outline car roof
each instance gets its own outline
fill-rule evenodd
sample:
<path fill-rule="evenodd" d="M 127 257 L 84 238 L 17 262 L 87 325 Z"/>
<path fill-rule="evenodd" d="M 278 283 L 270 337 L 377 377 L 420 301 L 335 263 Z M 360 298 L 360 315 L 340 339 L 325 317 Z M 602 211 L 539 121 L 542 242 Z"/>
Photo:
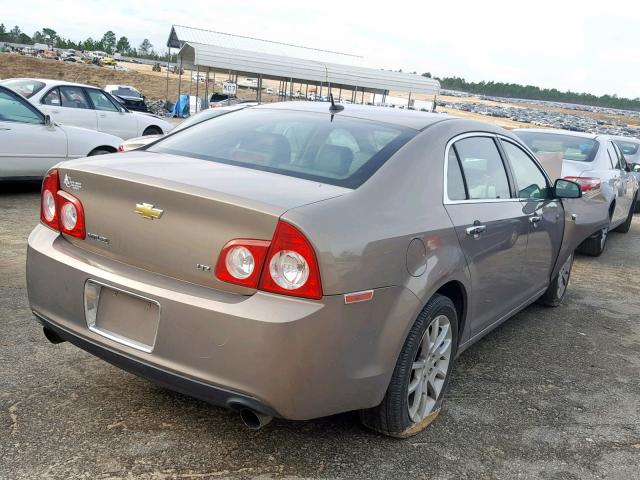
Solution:
<path fill-rule="evenodd" d="M 577 137 L 588 138 L 594 140 L 600 136 L 607 136 L 605 135 L 594 134 L 583 132 L 573 131 L 569 130 L 557 129 L 551 129 L 529 128 L 518 128 L 511 131 L 516 132 L 520 132 L 545 133 L 567 135 Z"/>
<path fill-rule="evenodd" d="M 640 139 L 636 138 L 637 137 L 632 137 L 617 135 L 612 135 L 611 138 L 615 140 L 626 141 L 633 143 L 640 144 Z"/>
<path fill-rule="evenodd" d="M 8 78 L 3 80 L 3 82 L 6 81 L 23 80 L 43 82 L 49 86 L 53 86 L 64 85 L 84 87 L 91 88 L 100 88 L 94 86 L 61 80 L 47 79 L 31 77 L 24 77 L 22 78 Z"/>
<path fill-rule="evenodd" d="M 334 112 L 337 115 L 398 125 L 399 126 L 422 130 L 430 125 L 453 117 L 445 116 L 441 114 L 424 112 L 412 110 L 364 105 L 346 104 L 343 110 Z M 330 103 L 324 102 L 290 101 L 257 105 L 250 108 L 257 109 L 286 110 L 300 111 L 316 113 L 333 113 L 329 111 Z"/>

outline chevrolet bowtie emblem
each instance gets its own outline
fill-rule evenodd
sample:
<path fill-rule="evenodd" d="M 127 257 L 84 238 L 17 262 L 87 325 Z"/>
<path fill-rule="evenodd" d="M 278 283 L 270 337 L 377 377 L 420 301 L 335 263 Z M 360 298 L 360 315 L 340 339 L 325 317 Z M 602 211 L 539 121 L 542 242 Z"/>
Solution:
<path fill-rule="evenodd" d="M 141 204 L 136 204 L 135 213 L 143 216 L 144 218 L 153 220 L 154 219 L 159 219 L 163 213 L 163 209 L 154 208 L 154 204 L 143 203 L 139 203 Z"/>

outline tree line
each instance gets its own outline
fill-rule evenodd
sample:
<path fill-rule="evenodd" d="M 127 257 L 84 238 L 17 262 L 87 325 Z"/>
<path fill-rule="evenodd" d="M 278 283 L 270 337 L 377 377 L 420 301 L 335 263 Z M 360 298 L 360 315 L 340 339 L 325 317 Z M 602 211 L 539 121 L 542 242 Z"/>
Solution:
<path fill-rule="evenodd" d="M 103 51 L 109 54 L 118 53 L 127 56 L 157 60 L 167 60 L 167 53 L 159 53 L 155 51 L 153 46 L 149 40 L 145 38 L 138 47 L 133 47 L 126 36 L 118 37 L 113 31 L 109 30 L 99 39 L 94 39 L 90 37 L 83 41 L 75 41 L 61 36 L 53 29 L 47 27 L 35 32 L 31 36 L 22 31 L 18 25 L 9 30 L 0 22 L 0 42 L 16 43 L 32 45 L 36 43 L 46 44 L 51 48 L 73 49 L 81 51 Z M 175 60 L 175 55 L 172 55 L 172 60 Z"/>
<path fill-rule="evenodd" d="M 530 85 L 524 85 L 491 81 L 469 82 L 459 77 L 449 77 L 437 78 L 440 82 L 442 88 L 476 94 L 500 97 L 550 101 L 629 110 L 640 111 L 640 98 L 631 99 L 608 94 L 600 96 L 591 94 L 568 91 L 561 91 L 554 88 L 548 89 Z M 421 74 L 426 77 L 431 78 L 431 73 Z"/>

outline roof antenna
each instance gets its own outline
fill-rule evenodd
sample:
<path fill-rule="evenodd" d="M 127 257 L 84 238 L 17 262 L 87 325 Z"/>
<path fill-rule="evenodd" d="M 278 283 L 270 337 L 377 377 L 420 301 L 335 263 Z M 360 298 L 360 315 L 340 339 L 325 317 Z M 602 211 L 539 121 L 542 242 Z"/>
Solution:
<path fill-rule="evenodd" d="M 332 114 L 336 112 L 344 110 L 344 106 L 340 104 L 336 104 L 334 101 L 334 98 L 332 93 L 330 93 L 330 97 L 331 103 L 330 109 L 329 109 Z"/>

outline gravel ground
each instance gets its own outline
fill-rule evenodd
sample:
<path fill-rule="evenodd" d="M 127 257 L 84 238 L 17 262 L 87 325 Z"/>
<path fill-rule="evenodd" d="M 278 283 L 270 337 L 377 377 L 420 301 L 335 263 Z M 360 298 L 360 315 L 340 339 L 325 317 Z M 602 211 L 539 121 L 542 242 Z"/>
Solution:
<path fill-rule="evenodd" d="M 26 237 L 37 220 L 38 198 L 35 187 L 3 185 L 0 194 L 0 478 L 15 479 L 50 478 L 150 478 L 165 479 L 234 477 L 487 479 L 500 478 L 545 479 L 640 478 L 640 243 L 640 216 L 628 234 L 611 234 L 606 253 L 600 258 L 577 257 L 566 303 L 555 310 L 532 305 L 469 349 L 458 360 L 442 414 L 428 430 L 406 441 L 384 438 L 361 428 L 354 413 L 305 422 L 275 421 L 257 433 L 244 428 L 235 414 L 163 389 L 123 372 L 68 344 L 49 345 L 28 309 L 24 273 Z"/>

